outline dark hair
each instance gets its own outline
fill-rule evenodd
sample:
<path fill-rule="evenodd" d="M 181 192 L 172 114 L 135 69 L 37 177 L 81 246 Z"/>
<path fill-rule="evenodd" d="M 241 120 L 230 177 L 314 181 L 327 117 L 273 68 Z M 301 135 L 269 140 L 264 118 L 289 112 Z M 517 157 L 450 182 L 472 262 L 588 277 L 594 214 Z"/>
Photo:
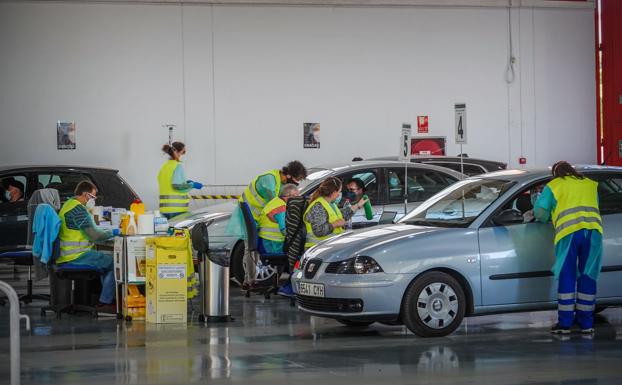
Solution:
<path fill-rule="evenodd" d="M 363 158 L 361 157 L 354 157 L 352 160 L 352 162 L 359 161 L 363 161 Z"/>
<path fill-rule="evenodd" d="M 313 202 L 320 197 L 328 197 L 336 191 L 340 191 L 342 187 L 342 183 L 341 180 L 335 177 L 329 177 L 325 179 L 313 193 L 310 198 L 310 202 Z"/>
<path fill-rule="evenodd" d="M 183 151 L 185 148 L 185 144 L 181 142 L 173 142 L 171 145 L 167 144 L 163 145 L 162 150 L 162 151 L 168 155 L 173 159 L 174 157 L 174 153 Z"/>
<path fill-rule="evenodd" d="M 292 161 L 282 168 L 282 173 L 297 178 L 303 179 L 307 177 L 307 171 L 305 167 L 301 162 L 296 160 L 297 161 Z"/>
<path fill-rule="evenodd" d="M 352 178 L 347 181 L 346 186 L 352 183 L 355 183 L 360 190 L 365 191 L 365 186 L 363 181 L 359 178 Z"/>
<path fill-rule="evenodd" d="M 579 179 L 583 179 L 584 177 L 580 172 L 576 171 L 572 165 L 565 161 L 557 161 L 552 167 L 552 174 L 555 178 L 559 177 L 563 178 L 567 176 L 571 176 Z"/>
<path fill-rule="evenodd" d="M 23 183 L 19 181 L 12 178 L 6 182 L 8 183 L 6 183 L 7 190 L 9 186 L 12 186 L 18 188 L 22 193 L 23 195 L 24 191 L 24 187 L 25 188 Z"/>
<path fill-rule="evenodd" d="M 79 182 L 74 191 L 75 196 L 80 196 L 85 193 L 89 193 L 97 189 L 95 185 L 89 181 L 86 180 L 84 181 Z"/>

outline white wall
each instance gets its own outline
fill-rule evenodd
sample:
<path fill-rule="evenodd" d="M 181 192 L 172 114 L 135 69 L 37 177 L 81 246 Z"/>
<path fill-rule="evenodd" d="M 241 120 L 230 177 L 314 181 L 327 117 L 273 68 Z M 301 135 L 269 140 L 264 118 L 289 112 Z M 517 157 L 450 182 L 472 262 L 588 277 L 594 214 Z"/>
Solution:
<path fill-rule="evenodd" d="M 448 136 L 448 154 L 460 152 L 453 142 L 453 103 L 467 102 L 468 142 L 463 151 L 474 156 L 504 161 L 515 167 L 521 155 L 528 158 L 528 167 L 547 165 L 558 159 L 589 163 L 596 161 L 593 11 L 582 9 L 516 9 L 512 11 L 516 81 L 508 87 L 504 80 L 508 51 L 508 10 L 501 8 L 425 8 L 303 7 L 124 4 L 0 3 L 0 124 L 3 139 L 0 164 L 84 164 L 116 167 L 151 205 L 157 197 L 156 174 L 164 157 L 158 152 L 168 135 L 161 125 L 172 121 L 178 128 L 176 136 L 188 144 L 187 171 L 191 178 L 213 184 L 244 184 L 256 173 L 297 158 L 308 165 L 347 161 L 354 156 L 370 157 L 395 154 L 401 122 L 414 122 L 418 114 L 430 114 L 430 135 Z M 78 130 L 78 150 L 56 151 L 55 121 L 75 119 Z M 302 122 L 317 121 L 322 124 L 322 149 L 302 150 Z"/>

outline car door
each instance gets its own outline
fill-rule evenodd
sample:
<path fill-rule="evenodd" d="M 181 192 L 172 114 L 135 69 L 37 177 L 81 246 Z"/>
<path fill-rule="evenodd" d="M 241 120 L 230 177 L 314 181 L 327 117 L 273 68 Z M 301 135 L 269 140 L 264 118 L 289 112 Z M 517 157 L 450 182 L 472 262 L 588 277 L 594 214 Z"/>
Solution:
<path fill-rule="evenodd" d="M 357 211 L 352 218 L 352 226 L 354 229 L 368 227 L 377 225 L 382 214 L 384 201 L 380 193 L 380 173 L 378 169 L 374 168 L 362 169 L 335 174 L 342 182 L 344 191 L 349 180 L 354 179 L 360 179 L 365 185 L 365 193 L 368 197 L 372 206 L 373 216 L 372 220 L 368 220 L 363 209 Z"/>
<path fill-rule="evenodd" d="M 622 257 L 622 173 L 586 173 L 586 176 L 598 182 L 599 205 L 603 226 L 603 244 L 602 267 L 601 273 L 598 280 L 597 298 L 605 298 L 622 297 Z"/>
<path fill-rule="evenodd" d="M 30 193 L 29 173 L 22 172 L 10 173 L 0 175 L 0 192 L 2 195 L 0 202 L 0 251 L 14 250 L 23 248 L 27 242 L 28 221 L 27 204 L 27 199 Z M 7 190 L 9 182 L 13 180 L 19 182 L 24 186 L 23 196 L 20 200 L 13 202 L 9 201 L 4 195 Z"/>
<path fill-rule="evenodd" d="M 504 203 L 478 231 L 481 265 L 482 305 L 486 306 L 535 303 L 555 301 L 557 296 L 557 286 L 550 270 L 554 262 L 554 233 L 552 225 L 548 223 L 532 222 L 529 213 L 532 209 L 531 196 L 541 189 L 548 180 L 542 180 L 523 189 Z M 491 218 L 505 210 L 518 210 L 525 218 L 525 223 L 501 226 L 493 223 Z"/>
<path fill-rule="evenodd" d="M 406 177 L 407 181 L 407 201 L 405 209 L 405 203 L 404 190 L 406 185 L 404 181 L 405 177 L 404 168 L 398 167 L 394 167 L 386 168 L 385 186 L 387 203 L 384 207 L 384 211 L 393 211 L 397 213 L 396 219 L 400 218 L 429 198 L 458 180 L 453 177 L 434 170 L 410 166 L 407 171 Z"/>

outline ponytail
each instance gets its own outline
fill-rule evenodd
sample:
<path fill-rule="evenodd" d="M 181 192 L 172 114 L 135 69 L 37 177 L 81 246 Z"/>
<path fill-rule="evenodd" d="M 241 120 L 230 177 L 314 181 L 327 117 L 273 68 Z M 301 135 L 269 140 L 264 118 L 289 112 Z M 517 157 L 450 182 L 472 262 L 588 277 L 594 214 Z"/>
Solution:
<path fill-rule="evenodd" d="M 567 176 L 574 177 L 578 179 L 584 179 L 584 175 L 577 171 L 576 171 L 574 167 L 565 161 L 560 161 L 555 163 L 552 167 L 552 175 L 557 178 L 559 177 L 563 178 Z"/>
<path fill-rule="evenodd" d="M 185 144 L 181 142 L 174 142 L 171 144 L 166 144 L 162 146 L 162 152 L 163 152 L 168 155 L 171 159 L 175 159 L 175 155 L 173 155 L 177 152 L 178 153 L 184 150 L 185 148 Z"/>

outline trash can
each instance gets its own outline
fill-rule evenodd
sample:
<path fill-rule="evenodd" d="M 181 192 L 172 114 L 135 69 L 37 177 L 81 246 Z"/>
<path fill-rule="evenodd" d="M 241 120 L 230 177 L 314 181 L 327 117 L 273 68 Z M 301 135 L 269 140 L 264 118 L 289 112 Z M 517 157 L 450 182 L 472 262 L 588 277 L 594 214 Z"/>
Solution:
<path fill-rule="evenodd" d="M 200 263 L 200 275 L 202 310 L 198 320 L 201 322 L 227 322 L 232 320 L 229 311 L 229 275 L 230 249 L 217 242 L 213 246 L 219 247 L 210 247 L 207 224 L 201 223 L 194 226 L 191 233 L 193 247 L 197 252 L 197 256 Z"/>

